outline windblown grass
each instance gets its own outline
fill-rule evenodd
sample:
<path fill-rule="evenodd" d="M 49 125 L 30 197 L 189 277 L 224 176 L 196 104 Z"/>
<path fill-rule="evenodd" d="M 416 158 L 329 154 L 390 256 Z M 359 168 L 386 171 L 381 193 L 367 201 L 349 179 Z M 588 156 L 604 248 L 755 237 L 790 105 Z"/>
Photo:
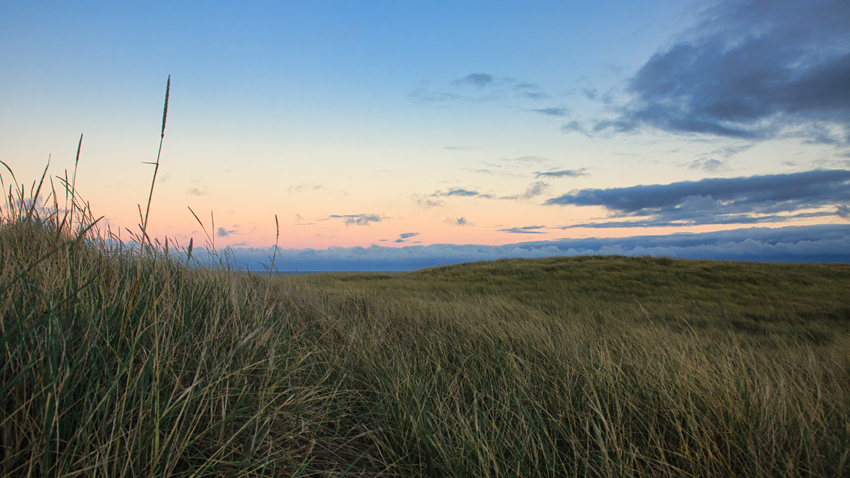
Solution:
<path fill-rule="evenodd" d="M 275 278 L 241 274 L 188 261 L 183 250 L 148 247 L 142 255 L 88 227 L 95 219 L 85 215 L 73 235 L 55 213 L 44 215 L 20 200 L 6 206 L 0 233 L 0 327 L 2 331 L 2 468 L 5 476 L 723 476 L 838 476 L 847 474 L 850 437 L 850 309 L 846 300 L 850 271 L 847 265 L 778 265 L 613 257 L 576 257 L 466 264 L 401 274 L 338 274 Z M 136 279 L 141 277 L 135 301 L 130 302 Z"/>
<path fill-rule="evenodd" d="M 177 244 L 146 240 L 147 213 L 134 243 L 122 243 L 97 221 L 70 181 L 60 181 L 72 201 L 61 210 L 53 187 L 39 203 L 48 183 L 44 177 L 27 192 L 15 182 L 0 212 L 0 453 L 2 476 L 471 476 L 480 477 L 545 476 L 689 476 L 817 477 L 850 475 L 850 265 L 764 264 L 674 260 L 665 258 L 586 257 L 494 261 L 437 268 L 401 274 L 332 274 L 292 277 L 259 276 L 235 272 L 222 253 L 206 266 Z"/>

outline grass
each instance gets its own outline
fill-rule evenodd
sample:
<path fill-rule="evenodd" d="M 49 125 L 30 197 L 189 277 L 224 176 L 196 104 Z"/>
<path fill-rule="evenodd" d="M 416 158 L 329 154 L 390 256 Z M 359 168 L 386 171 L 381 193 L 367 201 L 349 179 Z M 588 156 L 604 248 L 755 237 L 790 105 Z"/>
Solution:
<path fill-rule="evenodd" d="M 398 274 L 329 274 L 281 277 L 234 272 L 224 253 L 205 265 L 174 243 L 145 240 L 146 213 L 135 243 L 121 243 L 97 220 L 67 180 L 73 205 L 60 209 L 53 188 L 40 208 L 35 201 L 47 184 L 44 178 L 28 192 L 15 183 L 0 214 L 0 466 L 3 476 L 301 476 L 652 476 L 848 477 L 850 467 L 850 265 L 766 264 L 593 256 L 471 263 Z"/>
<path fill-rule="evenodd" d="M 63 229 L 57 213 L 46 217 L 10 204 L 0 227 L 0 312 L 2 332 L 2 466 L 4 476 L 840 476 L 847 474 L 850 443 L 850 314 L 845 292 L 850 289 L 850 265 L 732 263 L 610 256 L 513 260 L 458 265 L 399 274 L 330 274 L 290 277 L 261 277 L 188 261 L 184 250 L 148 247 L 143 255 L 91 228 L 84 234 Z M 89 215 L 76 221 L 82 230 L 95 220 Z"/>

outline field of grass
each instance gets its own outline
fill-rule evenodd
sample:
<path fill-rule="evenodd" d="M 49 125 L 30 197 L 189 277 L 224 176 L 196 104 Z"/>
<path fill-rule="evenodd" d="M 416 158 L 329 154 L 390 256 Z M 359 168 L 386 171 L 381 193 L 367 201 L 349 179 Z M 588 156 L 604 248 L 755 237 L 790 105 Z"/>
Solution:
<path fill-rule="evenodd" d="M 74 187 L 76 173 L 61 180 L 65 203 L 44 178 L 27 193 L 2 160 L 14 183 L 0 211 L 0 468 L 3 477 L 151 477 L 178 476 L 299 477 L 316 476 L 567 477 L 850 476 L 850 265 L 764 264 L 593 256 L 464 264 L 399 274 L 256 275 L 233 270 L 225 253 L 200 263 L 189 247 L 147 237 L 146 229 L 159 163 L 157 156 L 148 203 L 132 242 L 122 243 L 95 218 Z M 160 146 L 164 138 L 169 90 L 167 85 Z"/>
<path fill-rule="evenodd" d="M 0 444 L 3 476 L 844 476 L 850 472 L 850 265 L 766 264 L 594 256 L 472 263 L 397 274 L 329 274 L 298 276 L 258 276 L 189 260 L 185 249 L 145 246 L 145 254 L 116 242 L 96 227 L 80 232 L 95 219 L 80 213 L 73 229 L 57 212 L 47 216 L 8 201 L 0 227 Z"/>

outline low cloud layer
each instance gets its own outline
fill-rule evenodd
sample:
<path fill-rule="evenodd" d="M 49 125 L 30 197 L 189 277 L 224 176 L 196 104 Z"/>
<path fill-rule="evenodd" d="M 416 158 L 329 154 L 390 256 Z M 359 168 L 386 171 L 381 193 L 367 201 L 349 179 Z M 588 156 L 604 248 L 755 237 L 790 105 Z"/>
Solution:
<path fill-rule="evenodd" d="M 850 2 L 843 0 L 802 1 L 794 0 L 757 0 L 742 2 L 729 0 L 706 10 L 701 23 L 667 49 L 652 56 L 629 81 L 627 89 L 633 96 L 633 101 L 622 108 L 616 119 L 597 122 L 595 131 L 629 132 L 647 126 L 675 133 L 695 133 L 751 139 L 767 139 L 784 133 L 805 136 L 809 142 L 850 145 Z M 564 131 L 584 131 L 580 124 L 565 125 Z"/>
<path fill-rule="evenodd" d="M 834 215 L 837 209 L 850 203 L 850 170 L 815 170 L 799 173 L 731 178 L 714 178 L 661 185 L 643 185 L 621 188 L 579 190 L 545 201 L 550 205 L 603 206 L 617 218 L 641 218 L 632 222 L 603 222 L 578 225 L 572 227 L 612 227 L 711 224 L 748 224 L 783 221 L 795 218 Z M 823 207 L 832 207 L 830 212 L 805 211 Z"/>
<path fill-rule="evenodd" d="M 427 246 L 330 248 L 321 250 L 308 249 L 279 251 L 278 258 L 284 258 L 290 270 L 307 271 L 402 271 L 457 263 L 522 257 L 526 258 L 586 255 L 664 256 L 678 258 L 749 261 L 850 263 L 850 225 L 818 225 L 777 228 L 751 228 L 717 232 L 694 234 L 687 233 L 662 236 L 638 236 L 623 238 L 595 238 L 529 242 L 497 246 L 440 244 Z M 263 271 L 263 264 L 268 264 L 273 249 L 237 248 L 232 250 L 236 259 L 244 267 Z"/>

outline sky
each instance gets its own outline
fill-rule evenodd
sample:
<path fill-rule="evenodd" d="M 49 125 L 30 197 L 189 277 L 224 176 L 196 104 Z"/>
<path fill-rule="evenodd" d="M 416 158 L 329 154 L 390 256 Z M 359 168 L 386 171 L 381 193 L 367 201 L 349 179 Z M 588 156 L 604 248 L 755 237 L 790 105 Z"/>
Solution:
<path fill-rule="evenodd" d="M 21 184 L 32 185 L 46 168 L 55 178 L 73 174 L 78 142 L 83 134 L 75 186 L 96 216 L 124 239 L 139 231 L 140 211 L 146 208 L 160 138 L 166 81 L 171 76 L 167 123 L 148 222 L 148 235 L 187 246 L 188 241 L 230 251 L 249 268 L 259 268 L 273 252 L 276 236 L 286 266 L 305 270 L 402 270 L 470 260 L 598 253 L 743 260 L 850 262 L 850 3 L 845 0 L 649 1 L 318 1 L 304 2 L 2 2 L 0 12 L 0 157 Z M 10 171 L 0 168 L 5 190 L 13 183 Z"/>

